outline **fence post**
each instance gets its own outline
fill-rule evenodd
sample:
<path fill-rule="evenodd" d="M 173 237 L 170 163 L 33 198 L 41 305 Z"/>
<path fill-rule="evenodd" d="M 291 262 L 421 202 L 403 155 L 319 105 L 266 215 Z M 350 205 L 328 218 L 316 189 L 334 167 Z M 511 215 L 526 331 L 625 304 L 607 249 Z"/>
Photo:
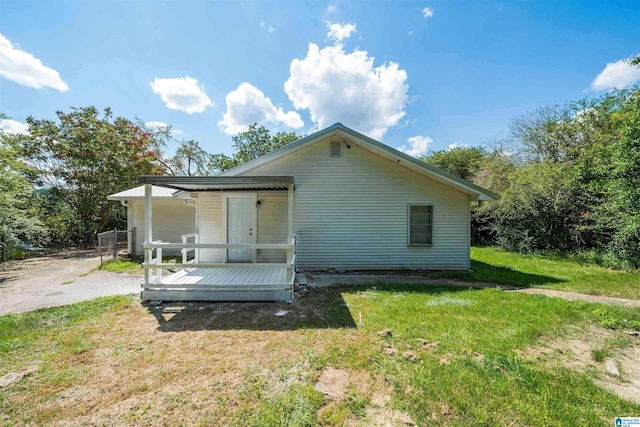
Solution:
<path fill-rule="evenodd" d="M 113 258 L 114 260 L 117 259 L 117 229 L 114 229 L 113 232 Z"/>
<path fill-rule="evenodd" d="M 98 236 L 98 247 L 100 259 L 100 263 L 102 267 L 103 264 L 102 253 L 102 246 L 101 237 L 101 233 L 99 233 Z"/>

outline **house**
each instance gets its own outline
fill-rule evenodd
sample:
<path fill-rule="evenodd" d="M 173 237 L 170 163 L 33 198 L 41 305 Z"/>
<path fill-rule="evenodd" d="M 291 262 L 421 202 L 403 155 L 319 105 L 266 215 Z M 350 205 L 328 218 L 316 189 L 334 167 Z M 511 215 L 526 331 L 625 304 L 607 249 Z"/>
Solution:
<path fill-rule="evenodd" d="M 142 299 L 199 300 L 291 300 L 296 268 L 302 270 L 450 269 L 465 270 L 470 267 L 470 202 L 498 199 L 496 194 L 427 164 L 338 123 L 270 153 L 213 177 L 141 176 L 139 182 L 145 185 L 145 282 Z M 195 201 L 195 233 L 185 236 L 182 241 L 156 242 L 156 208 L 152 203 L 153 185 L 179 191 L 180 197 Z M 183 252 L 182 262 L 177 264 L 162 263 L 162 251 L 177 249 Z M 161 273 L 166 268 L 179 268 L 183 270 L 171 275 Z"/>
<path fill-rule="evenodd" d="M 181 241 L 181 235 L 195 232 L 195 200 L 181 197 L 179 190 L 164 187 L 152 186 L 153 209 L 155 213 L 153 218 L 154 230 L 154 239 L 164 241 Z M 108 196 L 107 200 L 118 201 L 127 208 L 127 228 L 130 232 L 128 242 L 128 254 L 132 256 L 143 255 L 144 229 L 144 208 L 145 186 L 142 185 Z M 180 255 L 180 249 L 166 250 L 165 255 Z"/>

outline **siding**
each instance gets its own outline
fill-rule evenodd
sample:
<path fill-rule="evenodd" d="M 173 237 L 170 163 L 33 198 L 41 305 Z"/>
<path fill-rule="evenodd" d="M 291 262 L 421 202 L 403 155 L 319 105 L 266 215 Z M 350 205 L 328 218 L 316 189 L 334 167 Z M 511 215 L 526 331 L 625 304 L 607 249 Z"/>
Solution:
<path fill-rule="evenodd" d="M 343 146 L 343 157 L 329 157 L 329 140 L 322 140 L 305 148 L 247 172 L 242 175 L 295 175 L 294 218 L 294 232 L 298 234 L 298 266 L 307 269 L 343 268 L 350 269 L 425 268 L 436 269 L 469 269 L 469 200 L 467 195 L 430 179 L 368 151 L 352 141 L 350 150 Z M 429 247 L 411 247 L 407 245 L 407 205 L 411 203 L 427 203 L 433 205 L 433 245 Z M 286 209 L 282 217 L 286 228 Z"/>
<path fill-rule="evenodd" d="M 287 231 L 287 191 L 268 191 L 258 192 L 252 191 L 257 194 L 257 199 L 261 201 L 261 206 L 257 210 L 258 237 L 257 243 L 286 243 Z M 225 192 L 198 192 L 198 227 L 201 243 L 226 243 L 226 228 L 223 201 Z M 279 250 L 262 250 L 258 255 L 258 262 L 286 262 L 286 252 Z M 204 262 L 226 262 L 226 250 L 201 250 L 200 259 Z"/>
<path fill-rule="evenodd" d="M 202 243 L 222 243 L 226 242 L 226 224 L 223 224 L 223 214 L 222 197 L 220 192 L 201 192 L 197 194 L 198 200 L 198 226 L 200 241 Z M 226 262 L 226 250 L 222 249 L 202 249 L 199 254 L 201 262 Z"/>
<path fill-rule="evenodd" d="M 168 199 L 166 200 L 153 200 L 152 210 L 153 222 L 152 234 L 153 240 L 160 240 L 166 242 L 181 242 L 181 235 L 195 232 L 195 207 L 186 205 L 182 199 Z M 128 208 L 132 218 L 132 225 L 136 228 L 135 243 L 135 255 L 143 255 L 144 231 L 145 222 L 144 207 L 144 200 L 136 200 L 129 200 Z M 163 250 L 163 254 L 172 255 L 181 255 L 180 250 Z"/>
<path fill-rule="evenodd" d="M 287 191 L 264 191 L 258 193 L 258 198 L 261 202 L 261 205 L 258 209 L 258 243 L 287 243 L 288 214 L 287 201 L 288 195 Z M 261 250 L 258 256 L 258 262 L 286 262 L 286 251 L 280 250 Z"/>

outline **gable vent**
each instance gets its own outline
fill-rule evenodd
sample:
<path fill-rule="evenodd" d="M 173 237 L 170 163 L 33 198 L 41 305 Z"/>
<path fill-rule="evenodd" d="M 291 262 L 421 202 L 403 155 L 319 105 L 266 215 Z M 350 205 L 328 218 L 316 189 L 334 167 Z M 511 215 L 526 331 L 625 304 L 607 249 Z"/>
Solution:
<path fill-rule="evenodd" d="M 330 144 L 330 157 L 342 157 L 342 141 L 331 141 Z"/>

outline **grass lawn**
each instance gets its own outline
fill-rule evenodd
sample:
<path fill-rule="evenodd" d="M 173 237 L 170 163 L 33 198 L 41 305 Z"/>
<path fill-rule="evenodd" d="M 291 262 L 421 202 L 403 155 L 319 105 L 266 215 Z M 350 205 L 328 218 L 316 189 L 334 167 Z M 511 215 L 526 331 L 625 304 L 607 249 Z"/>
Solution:
<path fill-rule="evenodd" d="M 443 272 L 436 275 L 438 277 L 454 278 L 464 280 L 486 282 L 527 287 L 537 287 L 571 291 L 590 294 L 635 299 L 640 299 L 640 271 L 619 271 L 606 268 L 594 264 L 557 256 L 529 255 L 519 254 L 489 247 L 471 247 L 471 272 Z"/>
<path fill-rule="evenodd" d="M 628 354 L 637 356 L 640 339 L 623 331 L 630 328 L 640 329 L 640 311 L 487 289 L 477 290 L 405 285 L 318 288 L 299 293 L 294 303 L 203 303 L 144 306 L 128 297 L 110 297 L 66 307 L 0 317 L 0 376 L 13 372 L 25 376 L 0 390 L 0 425 L 181 425 L 278 426 L 405 425 L 409 420 L 421 425 L 611 426 L 615 417 L 640 415 L 640 405 L 623 399 L 607 390 L 627 387 L 634 371 L 627 368 Z M 603 373 L 606 359 L 613 358 L 622 371 L 620 379 Z"/>
<path fill-rule="evenodd" d="M 141 266 L 141 262 L 139 262 L 118 258 L 106 262 L 99 267 L 100 270 L 109 271 L 119 273 L 141 274 L 144 272 Z"/>

